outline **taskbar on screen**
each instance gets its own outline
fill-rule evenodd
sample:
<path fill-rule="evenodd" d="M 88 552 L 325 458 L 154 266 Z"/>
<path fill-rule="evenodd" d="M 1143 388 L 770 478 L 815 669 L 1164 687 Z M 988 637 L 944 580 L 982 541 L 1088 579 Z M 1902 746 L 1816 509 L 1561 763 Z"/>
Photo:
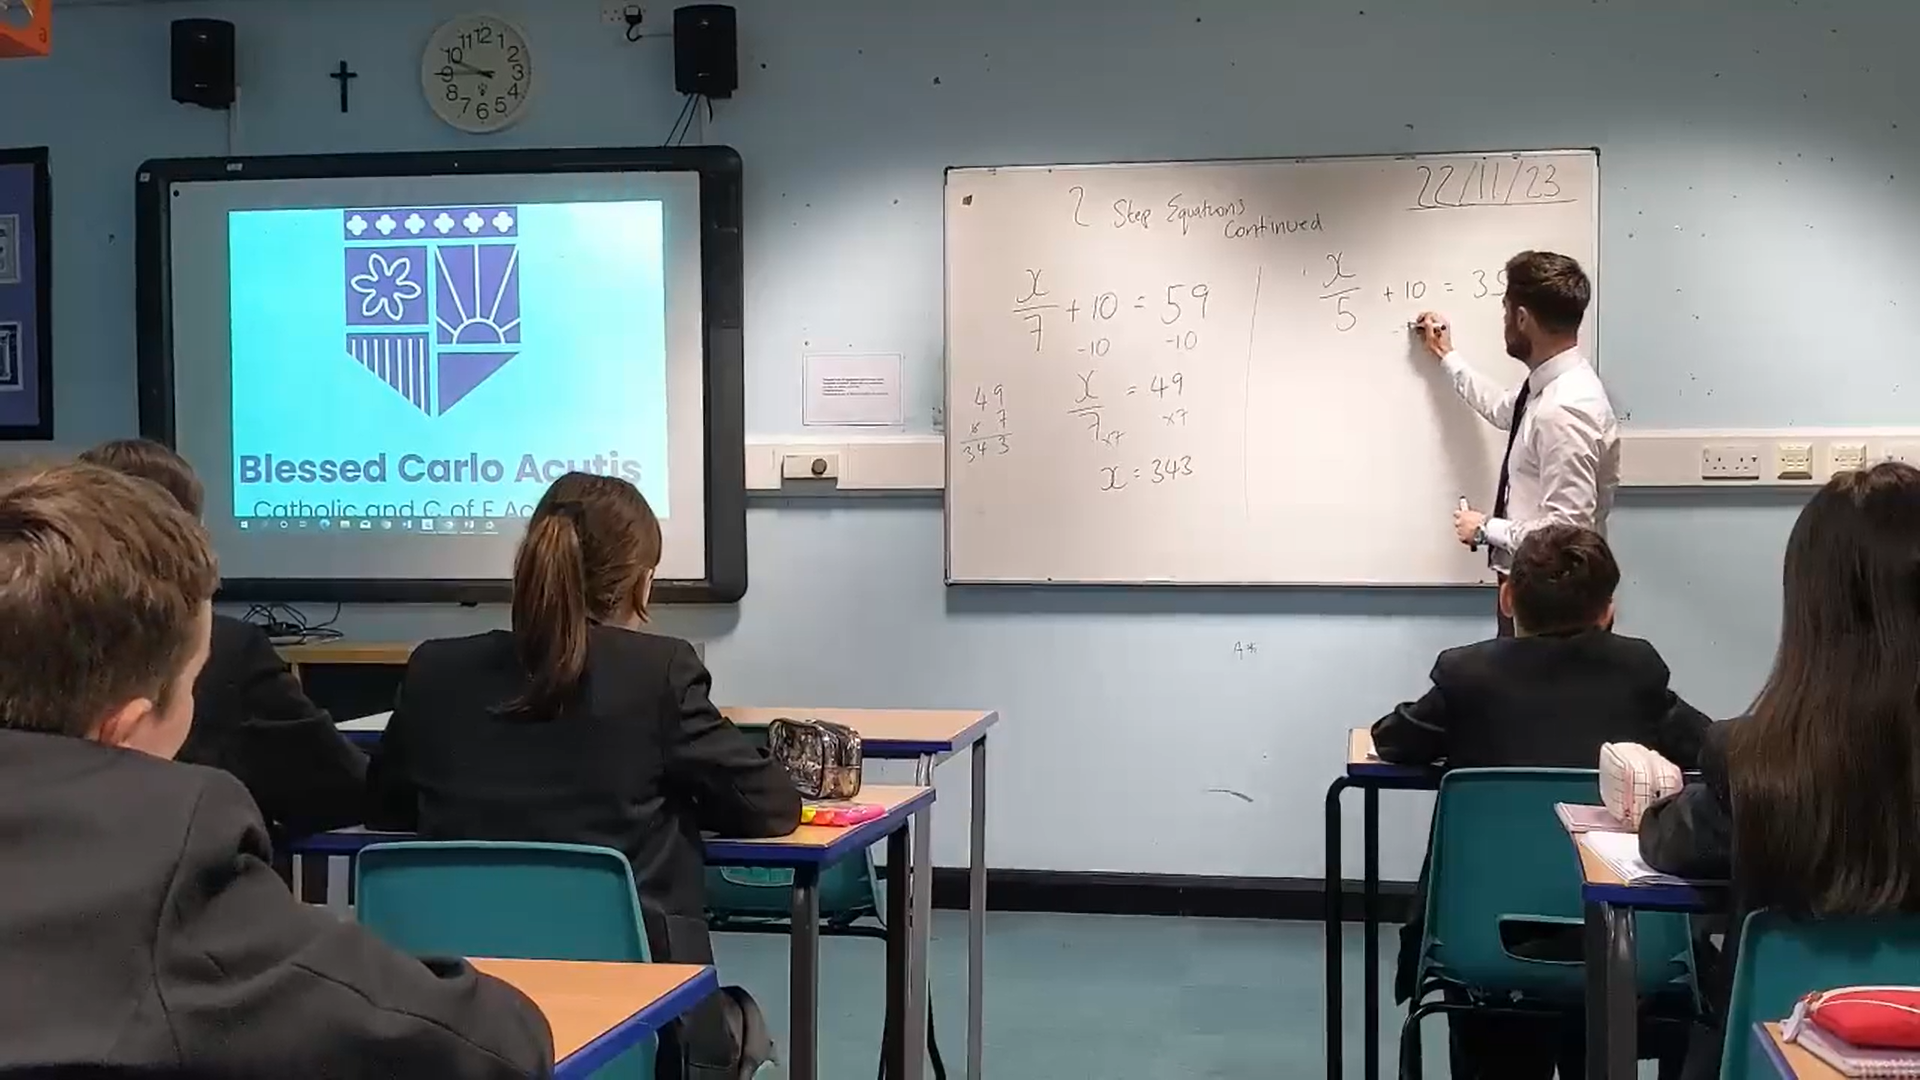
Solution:
<path fill-rule="evenodd" d="M 248 517 L 236 519 L 237 528 L 243 532 L 327 534 L 338 533 L 380 533 L 388 535 L 499 535 L 508 523 L 502 518 L 314 518 Z"/>

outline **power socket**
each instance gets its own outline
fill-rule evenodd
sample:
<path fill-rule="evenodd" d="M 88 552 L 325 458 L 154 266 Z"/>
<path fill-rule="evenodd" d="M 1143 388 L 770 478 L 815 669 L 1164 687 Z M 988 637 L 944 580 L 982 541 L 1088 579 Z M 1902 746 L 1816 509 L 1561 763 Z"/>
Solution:
<path fill-rule="evenodd" d="M 1888 442 L 1883 445 L 1880 460 L 1897 462 L 1920 467 L 1920 443 L 1912 442 Z"/>
<path fill-rule="evenodd" d="M 1705 445 L 1701 450 L 1700 479 L 1719 481 L 1748 480 L 1757 481 L 1762 477 L 1763 450 L 1759 443 L 1722 443 Z"/>
<path fill-rule="evenodd" d="M 645 10 L 641 4 L 616 0 L 609 0 L 602 5 L 602 19 L 605 24 L 621 27 L 637 26 L 644 24 Z"/>
<path fill-rule="evenodd" d="M 1783 480 L 1813 480 L 1813 445 L 1805 442 L 1782 442 L 1776 448 L 1777 478 Z"/>
<path fill-rule="evenodd" d="M 1866 445 L 1862 443 L 1833 443 L 1830 448 L 1829 455 L 1832 472 L 1860 470 L 1866 463 Z"/>

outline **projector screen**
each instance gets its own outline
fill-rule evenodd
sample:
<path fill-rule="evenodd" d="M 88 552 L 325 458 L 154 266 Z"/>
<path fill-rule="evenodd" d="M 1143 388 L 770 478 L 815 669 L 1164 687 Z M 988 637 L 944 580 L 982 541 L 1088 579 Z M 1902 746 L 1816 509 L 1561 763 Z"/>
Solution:
<path fill-rule="evenodd" d="M 663 523 L 664 547 L 656 594 L 662 601 L 736 601 L 745 588 L 739 157 L 723 148 L 151 161 L 139 171 L 139 306 L 142 433 L 173 445 L 203 476 L 207 525 L 220 553 L 224 597 L 239 600 L 477 600 L 502 598 L 525 519 L 549 484 L 570 469 L 626 478 L 642 491 Z"/>

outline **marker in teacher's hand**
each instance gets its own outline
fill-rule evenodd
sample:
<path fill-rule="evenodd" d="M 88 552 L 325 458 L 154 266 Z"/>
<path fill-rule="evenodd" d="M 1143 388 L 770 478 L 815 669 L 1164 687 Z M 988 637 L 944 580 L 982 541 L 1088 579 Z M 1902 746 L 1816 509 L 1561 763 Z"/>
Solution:
<path fill-rule="evenodd" d="M 1459 499 L 1457 508 L 1459 512 L 1468 512 L 1471 508 L 1470 503 L 1466 496 L 1462 495 Z M 1479 544 L 1469 542 L 1468 546 L 1470 551 L 1477 552 Z"/>

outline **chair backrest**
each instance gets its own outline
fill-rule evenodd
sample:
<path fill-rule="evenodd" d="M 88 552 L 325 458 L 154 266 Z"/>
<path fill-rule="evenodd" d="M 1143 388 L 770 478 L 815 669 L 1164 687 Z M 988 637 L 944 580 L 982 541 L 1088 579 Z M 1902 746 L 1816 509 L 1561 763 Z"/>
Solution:
<path fill-rule="evenodd" d="M 370 845 L 359 854 L 356 873 L 358 920 L 397 948 L 412 954 L 632 962 L 650 959 L 632 872 L 625 855 L 614 849 L 580 845 L 478 841 L 472 842 L 410 842 Z"/>
<path fill-rule="evenodd" d="M 1577 962 L 1530 959 L 1507 952 L 1501 937 L 1502 923 L 1523 922 L 1579 927 L 1584 921 L 1579 858 L 1554 810 L 1555 803 L 1598 804 L 1596 770 L 1507 768 L 1451 770 L 1442 780 L 1434 814 L 1427 916 L 1427 962 L 1433 974 L 1470 989 L 1578 1001 L 1584 994 L 1583 966 Z M 1693 989 L 1693 955 L 1686 919 L 1678 915 L 1640 913 L 1636 919 L 1640 993 L 1644 997 Z"/>
<path fill-rule="evenodd" d="M 1757 1075 L 1750 1069 L 1751 1028 L 1755 1023 L 1785 1019 L 1801 997 L 1810 992 L 1854 985 L 1920 985 L 1920 914 L 1796 921 L 1768 910 L 1749 914 L 1742 929 L 1729 1006 L 1722 1075 L 1733 1080 Z"/>

